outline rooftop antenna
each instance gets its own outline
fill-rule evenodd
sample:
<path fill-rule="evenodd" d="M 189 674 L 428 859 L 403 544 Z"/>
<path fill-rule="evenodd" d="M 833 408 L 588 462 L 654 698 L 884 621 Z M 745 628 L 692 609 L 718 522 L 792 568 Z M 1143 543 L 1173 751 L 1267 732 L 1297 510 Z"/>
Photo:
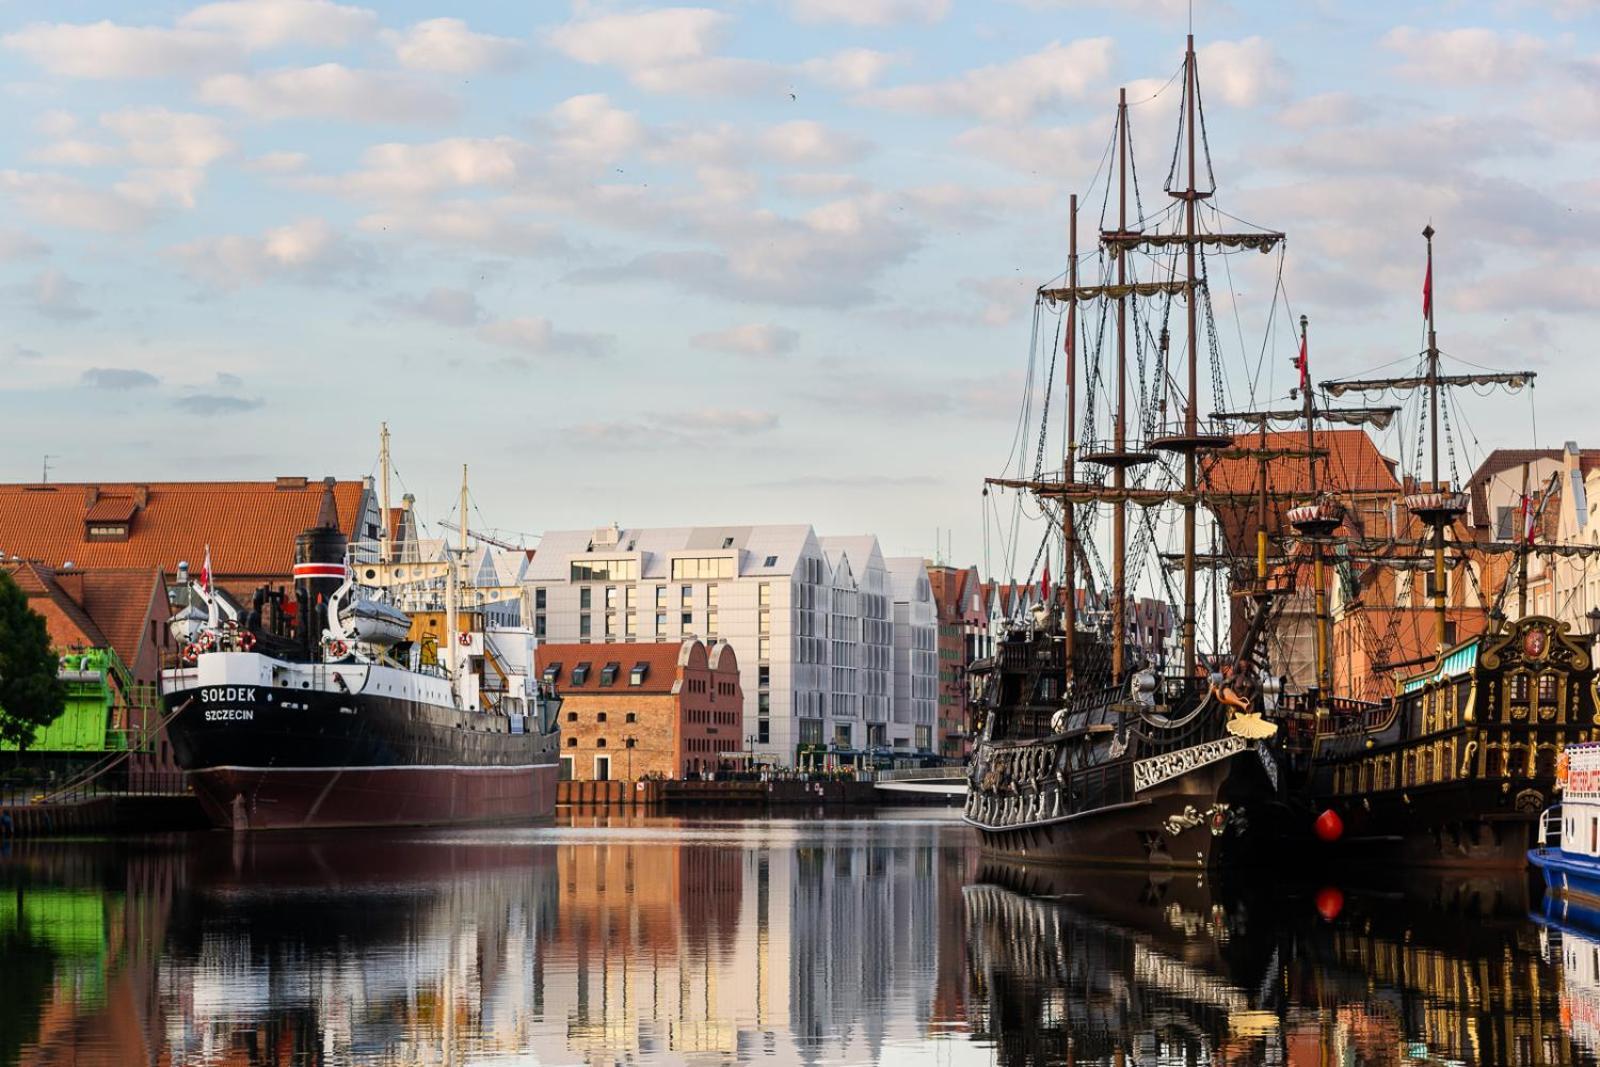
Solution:
<path fill-rule="evenodd" d="M 41 483 L 48 483 L 49 474 L 51 469 L 50 462 L 52 459 L 61 458 L 58 454 L 48 454 L 43 454 L 42 464 Z"/>

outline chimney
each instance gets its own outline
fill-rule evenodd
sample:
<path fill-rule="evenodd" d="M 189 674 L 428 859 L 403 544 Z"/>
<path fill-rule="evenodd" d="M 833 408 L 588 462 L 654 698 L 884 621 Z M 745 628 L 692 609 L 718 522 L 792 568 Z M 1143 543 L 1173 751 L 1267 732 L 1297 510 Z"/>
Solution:
<path fill-rule="evenodd" d="M 100 491 L 98 486 L 91 485 L 85 488 L 85 497 L 84 506 L 86 510 L 93 507 L 97 502 L 100 496 Z"/>
<path fill-rule="evenodd" d="M 323 494 L 318 512 L 317 526 L 330 529 L 340 529 L 337 507 L 334 495 L 335 478 L 330 476 L 323 479 Z"/>
<path fill-rule="evenodd" d="M 73 569 L 58 569 L 53 575 L 56 585 L 72 600 L 81 607 L 84 601 L 83 572 Z"/>
<path fill-rule="evenodd" d="M 134 488 L 133 499 L 136 508 L 143 509 L 148 505 L 149 486 L 138 486 Z"/>

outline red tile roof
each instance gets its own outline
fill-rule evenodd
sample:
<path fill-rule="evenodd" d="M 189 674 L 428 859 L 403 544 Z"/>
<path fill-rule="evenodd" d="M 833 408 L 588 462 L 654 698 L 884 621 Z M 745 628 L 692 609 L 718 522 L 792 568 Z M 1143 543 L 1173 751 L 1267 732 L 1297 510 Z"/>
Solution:
<path fill-rule="evenodd" d="M 180 560 L 187 560 L 197 574 L 208 543 L 216 576 L 287 577 L 291 575 L 295 535 L 315 524 L 323 491 L 322 483 L 296 479 L 277 482 L 215 482 L 90 485 L 80 484 L 0 485 L 0 555 L 38 561 L 55 568 L 69 562 L 82 569 L 127 568 L 172 570 Z M 128 504 L 135 504 L 127 540 L 87 541 L 85 523 L 94 517 L 123 514 Z M 363 494 L 361 481 L 336 482 L 334 495 L 341 527 L 352 536 Z"/>
<path fill-rule="evenodd" d="M 98 626 L 125 664 L 132 667 L 137 663 L 140 646 L 150 636 L 144 624 L 151 613 L 151 602 L 157 596 L 164 598 L 165 586 L 159 571 L 127 568 L 83 572 L 80 604 Z M 156 607 L 156 617 L 164 622 L 169 612 L 164 603 Z"/>
<path fill-rule="evenodd" d="M 538 672 L 541 678 L 546 667 L 559 663 L 561 670 L 555 681 L 558 693 L 603 693 L 670 694 L 678 677 L 678 664 L 685 644 L 695 644 L 694 638 L 682 642 L 561 644 L 544 644 L 537 648 L 535 658 Z M 601 669 L 613 661 L 619 665 L 618 676 L 611 687 L 600 686 Z M 628 684 L 633 666 L 642 662 L 649 665 L 643 683 L 636 687 Z M 582 684 L 573 683 L 573 670 L 581 663 L 589 663 L 589 670 Z"/>
<path fill-rule="evenodd" d="M 34 564 L 24 562 L 6 565 L 1 569 L 12 578 L 27 597 L 29 608 L 45 619 L 52 645 L 58 649 L 78 647 L 106 647 L 107 639 L 88 614 L 62 590 L 49 570 Z"/>

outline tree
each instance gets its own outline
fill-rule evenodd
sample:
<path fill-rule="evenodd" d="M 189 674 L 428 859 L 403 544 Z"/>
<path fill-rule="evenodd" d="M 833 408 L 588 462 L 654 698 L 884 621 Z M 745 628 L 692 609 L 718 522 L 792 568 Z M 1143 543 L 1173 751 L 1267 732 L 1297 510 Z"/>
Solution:
<path fill-rule="evenodd" d="M 26 595 L 8 574 L 0 572 L 0 740 L 16 744 L 20 750 L 33 744 L 37 731 L 51 723 L 62 714 L 65 706 L 65 691 L 58 677 L 59 660 L 52 649 L 45 619 L 28 606 Z"/>

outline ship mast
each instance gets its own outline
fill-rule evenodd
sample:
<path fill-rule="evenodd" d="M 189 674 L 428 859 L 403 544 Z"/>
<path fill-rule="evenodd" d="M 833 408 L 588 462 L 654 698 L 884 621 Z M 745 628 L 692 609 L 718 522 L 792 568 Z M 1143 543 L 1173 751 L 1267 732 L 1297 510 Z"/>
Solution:
<path fill-rule="evenodd" d="M 390 435 L 385 421 L 381 424 L 380 445 L 380 504 L 381 510 L 379 563 L 389 563 L 391 558 L 393 532 L 390 527 L 390 472 L 391 468 L 390 449 Z"/>
<path fill-rule="evenodd" d="M 1187 401 L 1184 426 L 1185 436 L 1192 440 L 1198 433 L 1197 400 L 1197 300 L 1194 286 L 1197 280 L 1196 263 L 1196 203 L 1201 196 L 1196 187 L 1196 62 L 1193 33 L 1187 36 L 1185 64 L 1187 112 L 1185 122 L 1188 171 L 1188 185 L 1182 196 L 1185 201 L 1186 277 L 1190 287 L 1185 301 L 1188 357 L 1187 374 Z M 1184 678 L 1193 678 L 1195 672 L 1196 589 L 1197 455 L 1191 447 L 1184 453 L 1184 521 L 1183 612 L 1181 642 Z"/>
<path fill-rule="evenodd" d="M 1326 697 L 1332 690 L 1329 607 L 1324 569 L 1324 549 L 1320 539 L 1312 538 L 1315 634 L 1315 674 L 1320 692 Z M 1304 314 L 1300 318 L 1301 336 L 1300 359 L 1301 386 L 1305 425 L 1305 439 L 1308 468 L 1308 486 L 1312 507 L 1318 506 L 1318 490 L 1316 461 L 1321 451 L 1316 446 L 1315 428 L 1316 412 L 1314 392 L 1310 386 L 1308 336 L 1308 318 Z M 1331 526 L 1326 531 L 1331 534 L 1336 527 Z"/>
<path fill-rule="evenodd" d="M 1120 682 L 1125 669 L 1127 609 L 1126 544 L 1126 507 L 1114 511 L 1113 543 L 1114 565 L 1112 633 L 1113 648 L 1112 679 Z M 1117 399 L 1114 450 L 1118 455 L 1126 454 L 1127 334 L 1126 324 L 1127 294 L 1117 298 L 1116 336 L 1117 344 Z M 1119 233 L 1127 234 L 1128 117 L 1125 87 L 1119 90 L 1118 118 L 1119 122 Z M 1126 285 L 1126 260 L 1128 247 L 1118 245 L 1116 252 L 1117 285 Z M 1120 492 L 1126 490 L 1126 468 L 1120 461 L 1114 468 L 1113 488 Z"/>
<path fill-rule="evenodd" d="M 1422 232 L 1427 244 L 1427 389 L 1429 401 L 1430 459 L 1430 493 L 1442 493 L 1439 468 L 1439 352 L 1437 344 L 1434 313 L 1435 301 L 1432 295 L 1433 263 L 1432 238 L 1435 232 L 1429 223 Z M 1436 521 L 1433 525 L 1433 545 L 1432 596 L 1436 623 L 1435 630 L 1437 654 L 1442 656 L 1446 646 L 1447 603 L 1444 584 L 1444 524 Z"/>
<path fill-rule="evenodd" d="M 1066 674 L 1069 681 L 1074 677 L 1076 664 L 1076 565 L 1078 554 L 1073 504 L 1063 491 L 1062 503 L 1063 543 L 1064 556 L 1062 582 L 1064 597 L 1062 612 Z M 1066 314 L 1065 368 L 1066 382 L 1066 427 L 1063 469 L 1063 486 L 1073 484 L 1076 446 L 1076 322 L 1077 300 L 1068 303 Z M 1072 194 L 1069 201 L 1069 249 L 1068 284 L 1074 290 L 1078 284 L 1077 236 L 1078 224 L 1078 195 Z"/>
<path fill-rule="evenodd" d="M 447 659 L 450 675 L 459 697 L 461 693 L 459 642 L 459 588 L 462 576 L 459 572 L 465 565 L 467 546 L 468 467 L 463 463 L 460 493 L 461 535 L 458 558 L 447 568 L 446 599 L 446 638 L 449 646 Z M 454 554 L 446 541 L 445 550 L 447 555 Z"/>

